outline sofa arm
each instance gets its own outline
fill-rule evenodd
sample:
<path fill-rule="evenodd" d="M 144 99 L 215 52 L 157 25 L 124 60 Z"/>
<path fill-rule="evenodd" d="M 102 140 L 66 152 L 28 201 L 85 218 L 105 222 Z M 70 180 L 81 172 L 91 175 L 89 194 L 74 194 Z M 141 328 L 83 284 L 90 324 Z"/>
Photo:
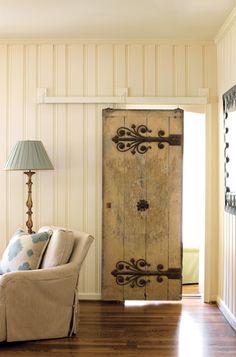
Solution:
<path fill-rule="evenodd" d="M 66 337 L 69 333 L 73 312 L 74 300 L 78 277 L 78 273 L 70 263 L 63 266 L 48 269 L 7 273 L 1 276 L 0 281 L 0 295 L 4 296 L 6 309 L 7 337 L 7 341 L 16 341 L 31 340 L 60 337 Z"/>

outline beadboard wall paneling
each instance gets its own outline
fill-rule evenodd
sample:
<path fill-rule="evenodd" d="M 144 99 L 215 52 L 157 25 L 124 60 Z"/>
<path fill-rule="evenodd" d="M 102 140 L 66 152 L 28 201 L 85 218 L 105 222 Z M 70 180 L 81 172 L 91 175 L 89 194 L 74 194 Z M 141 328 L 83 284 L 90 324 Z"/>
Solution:
<path fill-rule="evenodd" d="M 1 100 L 0 111 L 0 129 L 0 142 L 1 148 L 0 153 L 0 157 L 1 167 L 4 163 L 6 158 L 7 150 L 7 141 L 8 143 L 7 133 L 8 125 L 6 120 L 8 112 L 8 51 L 8 47 L 1 44 L 0 49 L 0 79 L 1 77 L 0 86 L 0 96 Z M 6 173 L 2 170 L 0 170 L 1 194 L 0 217 L 0 224 L 2 228 L 2 236 L 0 240 L 0 247 L 1 253 L 5 247 L 7 242 L 8 212 L 7 178 Z"/>
<path fill-rule="evenodd" d="M 199 87 L 208 86 L 214 95 L 216 83 L 215 76 L 216 65 L 215 45 L 211 43 L 184 43 L 126 42 L 91 42 L 35 41 L 14 43 L 9 40 L 0 44 L 0 120 L 1 124 L 0 139 L 0 158 L 2 166 L 15 142 L 20 139 L 37 139 L 42 141 L 55 167 L 55 171 L 39 171 L 33 178 L 33 220 L 35 229 L 47 224 L 60 225 L 90 232 L 96 237 L 82 271 L 80 282 L 81 298 L 100 298 L 101 266 L 101 221 L 102 199 L 102 109 L 109 105 L 55 104 L 36 104 L 36 88 L 48 88 L 49 95 L 57 96 L 90 96 L 98 95 L 105 96 L 120 95 L 119 88 L 129 88 L 129 96 L 198 96 Z M 1 196 L 0 217 L 2 237 L 0 247 L 2 251 L 11 235 L 17 227 L 25 225 L 26 198 L 25 179 L 22 172 L 10 172 L 0 171 L 0 182 Z"/>
<path fill-rule="evenodd" d="M 16 141 L 21 139 L 24 134 L 25 121 L 24 106 L 25 92 L 24 94 L 25 85 L 24 70 L 25 66 L 24 55 L 24 45 L 15 45 L 8 48 L 8 91 L 7 136 L 7 149 L 12 148 Z M 14 171 L 8 173 L 7 178 L 7 187 L 8 223 L 8 230 L 11 226 L 11 221 L 10 217 L 14 217 L 15 224 L 19 226 L 24 218 L 23 203 L 25 200 L 23 182 L 22 176 L 18 179 L 18 172 Z"/>
<path fill-rule="evenodd" d="M 166 96 L 174 96 L 174 74 L 173 76 L 174 68 L 174 47 L 170 45 L 163 45 L 158 47 L 157 69 L 157 91 L 156 95 L 165 97 Z M 201 75 L 202 77 L 202 72 Z"/>
<path fill-rule="evenodd" d="M 220 200 L 219 204 L 220 230 L 219 255 L 219 292 L 218 299 L 219 305 L 233 326 L 236 326 L 236 242 L 236 216 L 224 212 L 224 144 L 223 139 L 224 135 L 223 120 L 223 115 L 222 100 L 219 100 L 219 155 L 220 159 L 219 172 L 219 186 L 220 190 L 219 194 Z M 226 28 L 222 36 L 217 37 L 217 57 L 218 69 L 217 73 L 218 79 L 218 93 L 220 99 L 223 93 L 236 84 L 236 70 L 235 66 L 236 58 L 236 44 L 235 40 L 236 32 L 236 20 L 234 17 L 234 24 L 231 23 L 230 27 Z"/>
<path fill-rule="evenodd" d="M 175 46 L 174 51 L 174 64 L 175 68 L 174 73 L 174 85 L 175 95 L 182 96 L 186 96 L 187 90 L 187 60 L 186 56 L 187 50 L 186 46 L 182 45 L 178 45 L 180 46 Z"/>

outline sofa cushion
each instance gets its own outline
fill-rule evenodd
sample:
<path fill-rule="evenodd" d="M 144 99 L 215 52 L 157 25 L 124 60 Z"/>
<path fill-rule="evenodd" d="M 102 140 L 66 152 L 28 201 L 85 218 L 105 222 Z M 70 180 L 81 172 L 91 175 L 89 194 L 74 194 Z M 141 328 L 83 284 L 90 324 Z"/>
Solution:
<path fill-rule="evenodd" d="M 40 268 L 47 268 L 65 264 L 68 263 L 70 257 L 73 249 L 75 239 L 72 231 L 69 231 L 61 229 L 53 229 L 53 233 L 49 243 L 46 251 L 45 252 Z M 46 228 L 42 227 L 38 232 L 40 232 Z"/>
<path fill-rule="evenodd" d="M 3 273 L 22 270 L 31 270 L 39 268 L 44 251 L 46 248 L 50 238 L 52 231 L 38 233 L 29 235 L 19 228 L 14 234 L 11 239 L 8 245 L 3 254 L 1 262 L 1 270 Z"/>

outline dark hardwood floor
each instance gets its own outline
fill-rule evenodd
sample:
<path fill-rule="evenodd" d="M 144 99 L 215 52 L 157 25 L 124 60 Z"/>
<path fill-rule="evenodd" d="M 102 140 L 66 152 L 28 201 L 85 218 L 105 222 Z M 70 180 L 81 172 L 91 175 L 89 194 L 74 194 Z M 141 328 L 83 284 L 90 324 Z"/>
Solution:
<path fill-rule="evenodd" d="M 118 356 L 127 357 L 143 356 L 148 357 L 160 357 L 164 356 L 177 357 L 213 357 L 236 356 L 236 334 L 224 318 L 216 306 L 212 304 L 204 304 L 199 298 L 183 298 L 182 302 L 170 303 L 139 303 L 135 306 L 120 303 L 94 302 L 80 302 L 80 319 L 78 335 L 72 338 L 16 343 L 0 344 L 0 356 L 13 357 L 23 356 L 32 357 L 72 357 L 76 356 L 87 357 L 114 357 Z"/>

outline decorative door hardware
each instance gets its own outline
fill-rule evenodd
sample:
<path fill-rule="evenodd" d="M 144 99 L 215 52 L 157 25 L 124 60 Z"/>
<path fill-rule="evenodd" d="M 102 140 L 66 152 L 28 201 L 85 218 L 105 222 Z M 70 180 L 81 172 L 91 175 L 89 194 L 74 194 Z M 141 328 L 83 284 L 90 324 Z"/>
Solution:
<path fill-rule="evenodd" d="M 225 195 L 225 211 L 230 213 L 236 215 L 236 178 L 235 169 L 236 165 L 235 152 L 235 148 L 236 114 L 236 85 L 223 94 L 223 100 L 224 122 L 224 145 L 225 143 L 224 152 L 225 159 L 224 163 L 225 179 L 224 177 Z"/>
<path fill-rule="evenodd" d="M 111 139 L 116 145 L 117 150 L 121 152 L 125 152 L 130 150 L 132 154 L 138 153 L 141 154 L 145 154 L 152 147 L 147 143 L 157 142 L 160 149 L 164 149 L 164 143 L 168 143 L 169 145 L 180 146 L 182 139 L 182 135 L 176 134 L 170 134 L 168 137 L 163 135 L 165 135 L 165 131 L 161 130 L 158 131 L 158 136 L 144 136 L 144 134 L 153 132 L 145 125 L 140 125 L 136 127 L 136 125 L 132 123 L 131 128 L 125 127 L 121 127 L 117 129 L 117 134 Z"/>
<path fill-rule="evenodd" d="M 116 279 L 116 283 L 119 285 L 130 285 L 131 288 L 138 287 L 143 287 L 147 285 L 150 281 L 147 277 L 156 276 L 157 282 L 161 283 L 164 276 L 170 279 L 181 279 L 182 274 L 181 272 L 181 268 L 169 268 L 168 270 L 164 270 L 164 266 L 161 264 L 157 265 L 157 270 L 146 270 L 146 268 L 150 267 L 150 264 L 145 261 L 147 260 L 141 259 L 135 260 L 133 257 L 129 262 L 125 261 L 121 261 L 117 262 L 116 267 L 111 273 Z"/>
<path fill-rule="evenodd" d="M 148 209 L 149 207 L 149 203 L 145 200 L 142 199 L 138 201 L 137 204 L 137 210 L 140 211 L 144 211 Z"/>

